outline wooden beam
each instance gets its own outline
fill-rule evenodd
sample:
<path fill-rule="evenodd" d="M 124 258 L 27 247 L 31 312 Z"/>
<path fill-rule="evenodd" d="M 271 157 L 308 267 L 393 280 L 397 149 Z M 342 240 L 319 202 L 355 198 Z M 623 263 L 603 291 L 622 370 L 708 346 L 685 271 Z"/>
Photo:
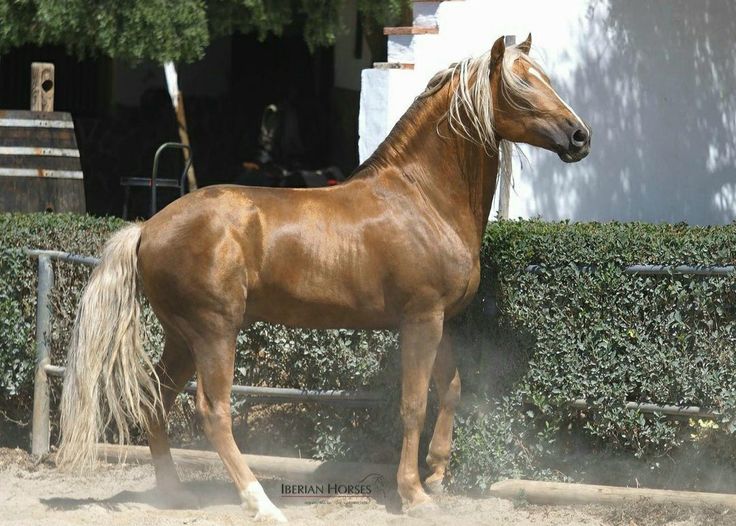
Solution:
<path fill-rule="evenodd" d="M 373 62 L 373 69 L 398 69 L 413 70 L 415 66 L 413 63 L 386 62 Z"/>
<path fill-rule="evenodd" d="M 183 96 L 178 86 L 178 76 L 174 62 L 166 62 L 164 65 L 164 71 L 168 90 L 175 113 L 178 131 L 181 143 L 190 146 L 190 140 L 187 125 Z M 187 174 L 188 187 L 190 192 L 196 190 L 198 186 L 193 164 L 190 164 Z M 185 148 L 182 152 L 185 164 L 189 158 L 189 150 Z"/>
<path fill-rule="evenodd" d="M 435 34 L 439 34 L 439 28 L 436 26 L 429 26 L 425 27 L 421 26 L 403 26 L 401 27 L 384 27 L 383 34 L 387 36 L 392 35 L 412 35 Z"/>
<path fill-rule="evenodd" d="M 511 499 L 521 498 L 533 504 L 554 505 L 587 504 L 616 504 L 631 503 L 676 504 L 687 506 L 715 506 L 736 509 L 736 495 L 729 494 L 638 488 L 632 488 L 608 486 L 522 480 L 505 480 L 493 484 L 490 489 L 490 494 L 497 497 Z"/>
<path fill-rule="evenodd" d="M 246 454 L 242 456 L 254 473 L 258 476 L 273 477 L 295 482 L 330 483 L 355 483 L 372 476 L 381 477 L 383 483 L 389 486 L 395 484 L 397 467 L 389 464 L 375 464 L 351 462 L 323 461 L 296 458 Z M 122 446 L 110 444 L 97 444 L 98 459 L 116 463 L 119 459 L 137 462 L 147 463 L 151 461 L 149 448 L 144 446 Z M 194 467 L 210 467 L 214 463 L 220 465 L 221 461 L 217 453 L 208 451 L 178 449 L 174 447 L 171 451 L 174 463 Z"/>
<path fill-rule="evenodd" d="M 42 63 L 34 62 L 31 66 L 31 111 L 35 111 L 52 112 L 54 107 L 54 92 L 55 88 L 54 71 L 54 64 L 50 63 Z"/>
<path fill-rule="evenodd" d="M 184 105 L 183 96 L 180 91 L 177 95 L 177 103 L 175 106 L 175 111 L 179 134 L 181 143 L 190 146 L 190 142 Z M 187 178 L 189 191 L 194 191 L 199 187 L 197 182 L 193 164 L 190 164 L 187 174 Z M 189 150 L 185 149 L 182 149 L 183 158 L 185 163 L 189 160 Z"/>
<path fill-rule="evenodd" d="M 32 432 L 31 450 L 33 455 L 38 456 L 48 454 L 50 447 L 50 401 L 48 377 L 45 368 L 50 363 L 50 349 L 49 342 L 52 330 L 51 309 L 51 294 L 53 289 L 54 277 L 51 259 L 47 256 L 38 256 L 38 274 L 36 316 L 36 369 L 34 383 Z"/>

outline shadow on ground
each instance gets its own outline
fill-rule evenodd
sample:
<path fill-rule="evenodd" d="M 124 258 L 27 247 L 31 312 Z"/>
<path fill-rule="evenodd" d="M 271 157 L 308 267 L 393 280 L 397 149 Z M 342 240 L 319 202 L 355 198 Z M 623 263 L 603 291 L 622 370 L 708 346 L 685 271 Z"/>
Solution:
<path fill-rule="evenodd" d="M 239 506 L 241 502 L 237 491 L 231 482 L 223 480 L 197 480 L 182 483 L 181 489 L 175 492 L 165 492 L 156 488 L 132 491 L 127 489 L 105 499 L 56 497 L 39 499 L 42 504 L 51 510 L 60 511 L 82 509 L 89 506 L 99 506 L 111 511 L 120 511 L 131 505 L 147 505 L 161 510 L 180 509 L 202 509 L 210 507 L 228 505 Z M 279 508 L 286 508 L 330 500 L 328 497 L 307 496 L 292 498 L 282 496 L 282 484 L 291 484 L 280 480 L 260 480 L 265 491 Z M 394 514 L 401 514 L 401 504 L 394 488 L 387 488 L 370 497 L 355 497 L 353 501 L 363 503 L 372 501 L 381 506 L 385 506 L 386 512 Z"/>

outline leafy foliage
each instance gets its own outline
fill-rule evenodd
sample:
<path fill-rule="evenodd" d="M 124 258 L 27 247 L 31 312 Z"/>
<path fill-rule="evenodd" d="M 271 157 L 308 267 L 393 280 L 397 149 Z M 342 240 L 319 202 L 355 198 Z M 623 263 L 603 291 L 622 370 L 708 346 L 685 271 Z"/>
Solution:
<path fill-rule="evenodd" d="M 32 385 L 35 362 L 35 327 L 37 263 L 22 252 L 23 247 L 65 251 L 82 254 L 97 254 L 108 235 L 125 223 L 117 219 L 102 219 L 64 214 L 0 214 L 0 411 L 8 419 L 21 427 L 27 426 L 32 407 Z M 58 262 L 55 266 L 55 283 L 51 300 L 54 311 L 50 343 L 54 359 L 65 355 L 65 347 L 76 307 L 76 299 L 89 274 L 88 268 Z M 12 426 L 0 426 L 0 430 L 12 432 Z"/>
<path fill-rule="evenodd" d="M 131 0 L 122 2 L 79 0 L 60 2 L 45 0 L 0 0 L 0 53 L 24 44 L 64 44 L 71 53 L 81 56 L 99 54 L 135 63 L 141 60 L 191 62 L 201 58 L 211 39 L 237 32 L 255 33 L 262 39 L 271 34 L 281 35 L 285 27 L 298 23 L 310 48 L 332 44 L 341 29 L 339 14 L 344 0 L 210 0 Z M 406 0 L 384 0 L 375 2 L 360 2 L 359 9 L 369 20 L 388 21 L 410 3 Z"/>
<path fill-rule="evenodd" d="M 84 56 L 97 53 L 134 62 L 148 59 L 163 62 L 168 60 L 191 61 L 201 57 L 209 41 L 206 5 L 202 0 L 134 0 L 125 2 L 76 0 L 61 2 L 42 0 L 1 0 L 0 5 L 0 52 L 28 43 L 40 45 L 49 44 L 63 44 L 73 54 Z"/>
<path fill-rule="evenodd" d="M 18 301 L 19 298 L 32 296 L 35 286 L 35 280 L 32 273 L 24 265 L 26 257 L 16 251 L 0 253 L 0 276 L 13 276 L 17 279 L 3 279 L 0 283 L 0 332 L 3 336 L 0 346 L 0 353 L 6 358 L 0 371 L 0 387 L 10 397 L 17 396 L 33 374 L 34 356 L 28 352 L 33 349 L 34 317 L 33 305 L 29 302 Z"/>
<path fill-rule="evenodd" d="M 557 459 L 587 451 L 639 458 L 658 466 L 657 459 L 681 446 L 694 447 L 688 436 L 693 432 L 684 422 L 624 409 L 625 402 L 704 406 L 719 412 L 724 423 L 735 417 L 736 359 L 735 277 L 651 276 L 625 274 L 623 267 L 632 264 L 727 265 L 736 262 L 736 227 L 689 227 L 685 225 L 544 223 L 540 221 L 498 222 L 487 229 L 482 258 L 483 272 L 481 298 L 496 297 L 499 315 L 477 335 L 476 354 L 488 354 L 500 339 L 526 335 L 529 342 L 518 350 L 524 357 L 515 369 L 513 385 L 501 396 L 488 390 L 492 368 L 473 358 L 464 362 L 468 377 L 486 377 L 470 387 L 477 401 L 464 414 L 453 461 L 456 485 L 482 487 L 511 472 L 532 477 L 553 466 L 569 475 L 585 471 L 579 467 L 563 466 Z M 570 407 L 570 400 L 585 399 L 593 409 L 582 411 Z M 531 264 L 544 266 L 539 274 L 524 271 Z M 498 445 L 503 436 L 508 449 Z M 480 301 L 471 310 L 483 309 Z"/>
<path fill-rule="evenodd" d="M 386 0 L 382 1 L 364 0 L 358 0 L 358 9 L 368 20 L 380 26 L 386 26 L 395 24 L 397 20 L 400 20 L 406 11 L 411 11 L 411 3 L 405 0 Z"/>

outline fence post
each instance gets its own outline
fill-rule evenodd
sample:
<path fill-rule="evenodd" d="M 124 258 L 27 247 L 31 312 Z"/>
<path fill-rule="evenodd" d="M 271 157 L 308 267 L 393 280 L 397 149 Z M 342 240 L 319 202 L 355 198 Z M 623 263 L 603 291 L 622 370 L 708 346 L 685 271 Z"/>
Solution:
<path fill-rule="evenodd" d="M 48 454 L 50 447 L 50 435 L 49 392 L 48 377 L 45 368 L 50 362 L 47 339 L 51 332 L 51 308 L 50 301 L 54 278 L 51 260 L 48 255 L 39 255 L 38 261 L 37 305 L 36 314 L 36 368 L 34 386 L 33 419 L 32 426 L 32 454 L 38 456 Z"/>
<path fill-rule="evenodd" d="M 54 83 L 55 69 L 54 64 L 33 62 L 31 66 L 31 111 L 42 112 L 52 112 L 54 109 L 54 95 L 55 87 Z"/>

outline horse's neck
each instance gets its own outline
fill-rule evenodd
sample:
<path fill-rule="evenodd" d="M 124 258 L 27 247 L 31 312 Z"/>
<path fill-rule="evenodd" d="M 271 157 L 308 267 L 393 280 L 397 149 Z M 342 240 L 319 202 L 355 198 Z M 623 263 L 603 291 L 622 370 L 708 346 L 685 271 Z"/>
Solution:
<path fill-rule="evenodd" d="M 462 169 L 465 174 L 475 174 L 470 177 L 469 197 L 472 212 L 478 250 L 479 250 L 490 213 L 497 182 L 499 163 L 499 155 L 497 150 L 487 154 L 483 148 L 464 140 L 464 144 L 458 156 L 462 159 Z"/>
<path fill-rule="evenodd" d="M 420 188 L 425 201 L 437 211 L 441 217 L 452 224 L 471 250 L 478 252 L 492 203 L 498 168 L 498 155 L 496 151 L 488 155 L 482 148 L 459 136 L 448 127 L 442 109 L 448 106 L 437 94 L 430 100 L 416 102 L 399 122 L 376 152 L 364 166 L 366 170 L 376 170 L 375 184 L 381 184 L 386 177 L 403 177 Z"/>

